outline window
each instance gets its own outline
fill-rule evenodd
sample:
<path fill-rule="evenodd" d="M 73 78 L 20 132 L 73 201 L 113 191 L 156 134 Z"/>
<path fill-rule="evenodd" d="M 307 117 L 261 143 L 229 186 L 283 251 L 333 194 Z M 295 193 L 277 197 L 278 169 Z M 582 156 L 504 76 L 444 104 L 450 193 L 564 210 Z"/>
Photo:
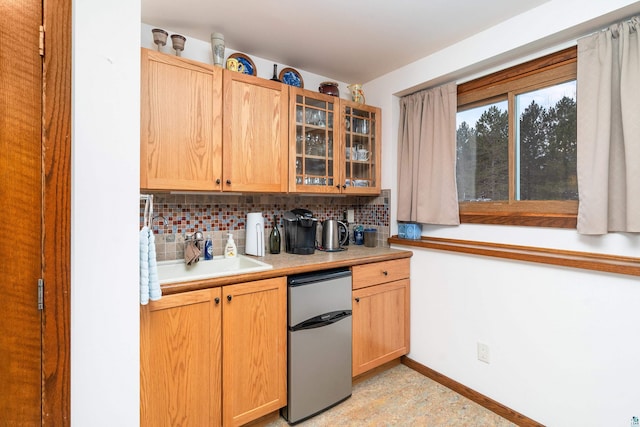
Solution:
<path fill-rule="evenodd" d="M 457 136 L 457 175 L 458 197 L 462 222 L 491 223 L 561 227 L 575 227 L 578 194 L 576 168 L 576 48 L 570 48 L 552 55 L 460 85 L 458 91 Z"/>

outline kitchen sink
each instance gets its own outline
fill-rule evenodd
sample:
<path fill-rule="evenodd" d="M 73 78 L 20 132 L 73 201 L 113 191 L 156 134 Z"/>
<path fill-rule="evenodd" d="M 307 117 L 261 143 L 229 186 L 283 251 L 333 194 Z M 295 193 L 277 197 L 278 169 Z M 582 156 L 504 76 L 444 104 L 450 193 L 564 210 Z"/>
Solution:
<path fill-rule="evenodd" d="M 212 260 L 201 260 L 193 265 L 188 265 L 182 260 L 161 261 L 157 263 L 157 269 L 160 284 L 165 284 L 207 279 L 270 270 L 273 266 L 253 258 L 245 256 L 239 255 L 233 258 L 225 258 L 222 256 L 217 256 Z"/>

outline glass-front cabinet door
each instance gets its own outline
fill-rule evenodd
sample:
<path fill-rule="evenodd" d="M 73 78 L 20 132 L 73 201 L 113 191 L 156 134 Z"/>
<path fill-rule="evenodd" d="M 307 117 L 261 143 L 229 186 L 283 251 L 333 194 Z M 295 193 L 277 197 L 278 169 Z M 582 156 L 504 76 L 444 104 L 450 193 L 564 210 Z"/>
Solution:
<path fill-rule="evenodd" d="M 341 177 L 343 192 L 362 194 L 380 194 L 380 141 L 381 109 L 343 100 L 341 100 L 341 111 L 344 122 L 344 129 L 343 133 L 344 147 L 343 175 Z"/>
<path fill-rule="evenodd" d="M 380 143 L 381 109 L 303 89 L 290 87 L 290 142 L 289 191 L 303 193 L 315 193 L 380 194 Z"/>
<path fill-rule="evenodd" d="M 338 108 L 339 98 L 302 89 L 291 87 L 290 95 L 290 172 L 289 190 L 294 192 L 315 193 L 338 193 L 342 190 L 339 181 L 340 177 L 339 143 Z"/>

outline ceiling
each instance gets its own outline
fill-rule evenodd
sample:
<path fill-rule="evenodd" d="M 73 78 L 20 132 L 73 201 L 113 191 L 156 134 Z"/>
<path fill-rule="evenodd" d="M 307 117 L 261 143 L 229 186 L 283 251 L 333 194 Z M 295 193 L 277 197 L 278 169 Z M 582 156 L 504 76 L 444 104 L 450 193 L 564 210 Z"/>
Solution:
<path fill-rule="evenodd" d="M 142 0 L 142 22 L 203 41 L 209 41 L 211 32 L 223 33 L 228 48 L 344 82 L 366 82 L 422 58 L 517 15 L 540 5 L 550 0 L 487 0 L 479 1 L 457 0 L 325 0 L 318 2 L 299 0 L 255 0 L 233 1 L 193 0 Z"/>

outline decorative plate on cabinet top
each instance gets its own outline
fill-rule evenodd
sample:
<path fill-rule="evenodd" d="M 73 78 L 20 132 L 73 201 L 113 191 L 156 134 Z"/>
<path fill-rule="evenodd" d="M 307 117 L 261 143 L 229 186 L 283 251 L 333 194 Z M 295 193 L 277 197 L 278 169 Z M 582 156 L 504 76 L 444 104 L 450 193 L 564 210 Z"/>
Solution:
<path fill-rule="evenodd" d="M 302 77 L 298 71 L 293 68 L 283 68 L 279 74 L 279 80 L 288 85 L 301 88 L 304 88 L 304 83 Z"/>
<path fill-rule="evenodd" d="M 228 59 L 233 58 L 237 59 L 239 63 L 242 63 L 244 67 L 244 74 L 256 76 L 257 75 L 257 71 L 256 67 L 254 63 L 249 56 L 242 53 L 234 53 L 229 55 Z"/>

